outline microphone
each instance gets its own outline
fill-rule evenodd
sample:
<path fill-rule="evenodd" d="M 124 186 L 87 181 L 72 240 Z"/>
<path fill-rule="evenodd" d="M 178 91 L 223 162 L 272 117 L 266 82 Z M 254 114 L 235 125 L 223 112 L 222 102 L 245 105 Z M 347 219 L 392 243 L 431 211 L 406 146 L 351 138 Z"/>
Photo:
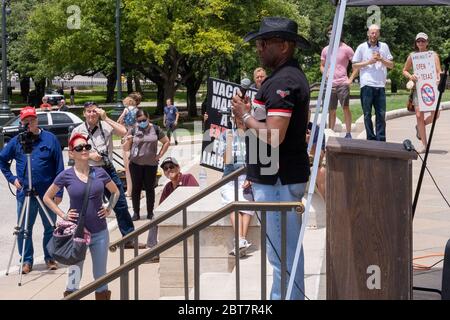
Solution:
<path fill-rule="evenodd" d="M 241 98 L 244 98 L 247 90 L 250 88 L 251 84 L 251 80 L 247 78 L 243 78 L 245 79 L 242 79 L 240 84 L 240 88 L 239 88 L 241 92 Z"/>
<path fill-rule="evenodd" d="M 404 150 L 411 151 L 415 149 L 413 145 L 412 146 L 412 142 L 408 139 L 407 139 L 403 141 L 403 147 L 406 149 Z"/>

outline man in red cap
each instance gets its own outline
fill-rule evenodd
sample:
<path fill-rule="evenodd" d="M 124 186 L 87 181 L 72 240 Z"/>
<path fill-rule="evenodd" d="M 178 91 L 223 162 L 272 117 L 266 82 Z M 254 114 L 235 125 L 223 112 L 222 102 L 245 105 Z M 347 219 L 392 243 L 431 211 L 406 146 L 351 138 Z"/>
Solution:
<path fill-rule="evenodd" d="M 32 141 L 31 161 L 32 183 L 37 195 L 42 199 L 48 188 L 59 173 L 64 170 L 63 158 L 59 141 L 55 135 L 38 127 L 38 121 L 35 108 L 28 106 L 22 109 L 20 113 L 21 124 L 25 127 L 27 131 L 26 136 Z M 17 212 L 19 220 L 24 201 L 26 192 L 29 188 L 28 181 L 27 158 L 21 140 L 23 136 L 17 135 L 11 139 L 9 143 L 0 151 L 0 169 L 9 183 L 13 184 L 17 190 L 16 198 L 17 200 Z M 44 227 L 44 234 L 43 245 L 46 265 L 51 270 L 56 270 L 58 267 L 46 247 L 52 236 L 53 228 L 43 210 L 35 197 L 30 197 L 29 209 L 28 236 L 25 243 L 25 250 L 23 253 L 23 266 L 22 273 L 26 274 L 32 270 L 34 250 L 32 240 L 32 229 L 38 213 L 41 217 Z M 19 254 L 22 254 L 22 243 L 24 239 L 23 231 L 18 236 L 18 244 Z M 11 160 L 16 160 L 16 174 L 12 173 L 10 168 Z M 55 198 L 55 202 L 61 202 L 62 196 L 62 189 Z M 56 215 L 50 210 L 46 208 L 54 223 L 56 220 Z"/>

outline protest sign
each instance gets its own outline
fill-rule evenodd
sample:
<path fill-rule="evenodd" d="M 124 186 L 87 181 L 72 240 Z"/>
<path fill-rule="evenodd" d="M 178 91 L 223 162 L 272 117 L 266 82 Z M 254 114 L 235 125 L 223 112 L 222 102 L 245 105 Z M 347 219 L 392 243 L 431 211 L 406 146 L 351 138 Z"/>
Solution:
<path fill-rule="evenodd" d="M 435 53 L 431 51 L 411 53 L 414 73 L 418 79 L 416 83 L 416 91 L 418 95 L 419 109 L 421 112 L 434 111 L 436 108 L 438 93 L 437 77 L 435 61 Z"/>
<path fill-rule="evenodd" d="M 231 119 L 231 103 L 232 99 L 239 91 L 240 86 L 234 83 L 209 77 L 207 85 L 207 103 L 206 110 L 208 118 L 205 124 L 205 132 L 203 136 L 201 160 L 200 165 L 219 171 L 223 171 L 224 161 L 223 156 L 225 148 L 224 142 L 219 139 L 220 135 L 228 129 L 232 128 Z M 252 102 L 257 91 L 256 89 L 247 89 L 246 94 Z"/>

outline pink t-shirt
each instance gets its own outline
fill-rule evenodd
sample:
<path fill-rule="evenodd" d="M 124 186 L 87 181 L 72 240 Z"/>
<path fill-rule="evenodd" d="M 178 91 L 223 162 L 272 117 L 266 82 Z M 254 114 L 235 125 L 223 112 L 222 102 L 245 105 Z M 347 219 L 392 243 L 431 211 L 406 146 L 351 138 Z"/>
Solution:
<path fill-rule="evenodd" d="M 354 53 L 353 49 L 344 43 L 342 41 L 338 49 L 337 59 L 334 77 L 333 82 L 333 87 L 337 86 L 342 84 L 348 80 L 347 71 L 348 64 L 352 60 Z M 328 45 L 322 50 L 321 57 L 321 61 L 325 62 L 327 57 Z"/>
<path fill-rule="evenodd" d="M 181 174 L 181 178 L 179 183 L 175 188 L 170 180 L 165 186 L 162 192 L 159 204 L 161 204 L 176 188 L 176 187 L 183 186 L 199 186 L 198 182 L 197 181 L 194 176 L 188 173 L 189 174 Z"/>

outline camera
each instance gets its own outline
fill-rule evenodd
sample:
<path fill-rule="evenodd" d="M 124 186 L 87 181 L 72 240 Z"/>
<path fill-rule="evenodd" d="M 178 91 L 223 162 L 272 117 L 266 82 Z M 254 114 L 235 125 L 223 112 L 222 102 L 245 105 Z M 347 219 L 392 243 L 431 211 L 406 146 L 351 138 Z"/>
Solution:
<path fill-rule="evenodd" d="M 18 140 L 21 145 L 25 154 L 31 154 L 33 147 L 33 143 L 36 139 L 38 136 L 29 131 L 29 125 L 27 122 L 27 124 L 19 126 L 19 129 Z"/>
<path fill-rule="evenodd" d="M 100 156 L 101 156 L 104 163 L 104 167 L 110 171 L 115 170 L 115 168 L 112 161 L 110 159 L 107 153 L 105 152 L 99 152 Z"/>

